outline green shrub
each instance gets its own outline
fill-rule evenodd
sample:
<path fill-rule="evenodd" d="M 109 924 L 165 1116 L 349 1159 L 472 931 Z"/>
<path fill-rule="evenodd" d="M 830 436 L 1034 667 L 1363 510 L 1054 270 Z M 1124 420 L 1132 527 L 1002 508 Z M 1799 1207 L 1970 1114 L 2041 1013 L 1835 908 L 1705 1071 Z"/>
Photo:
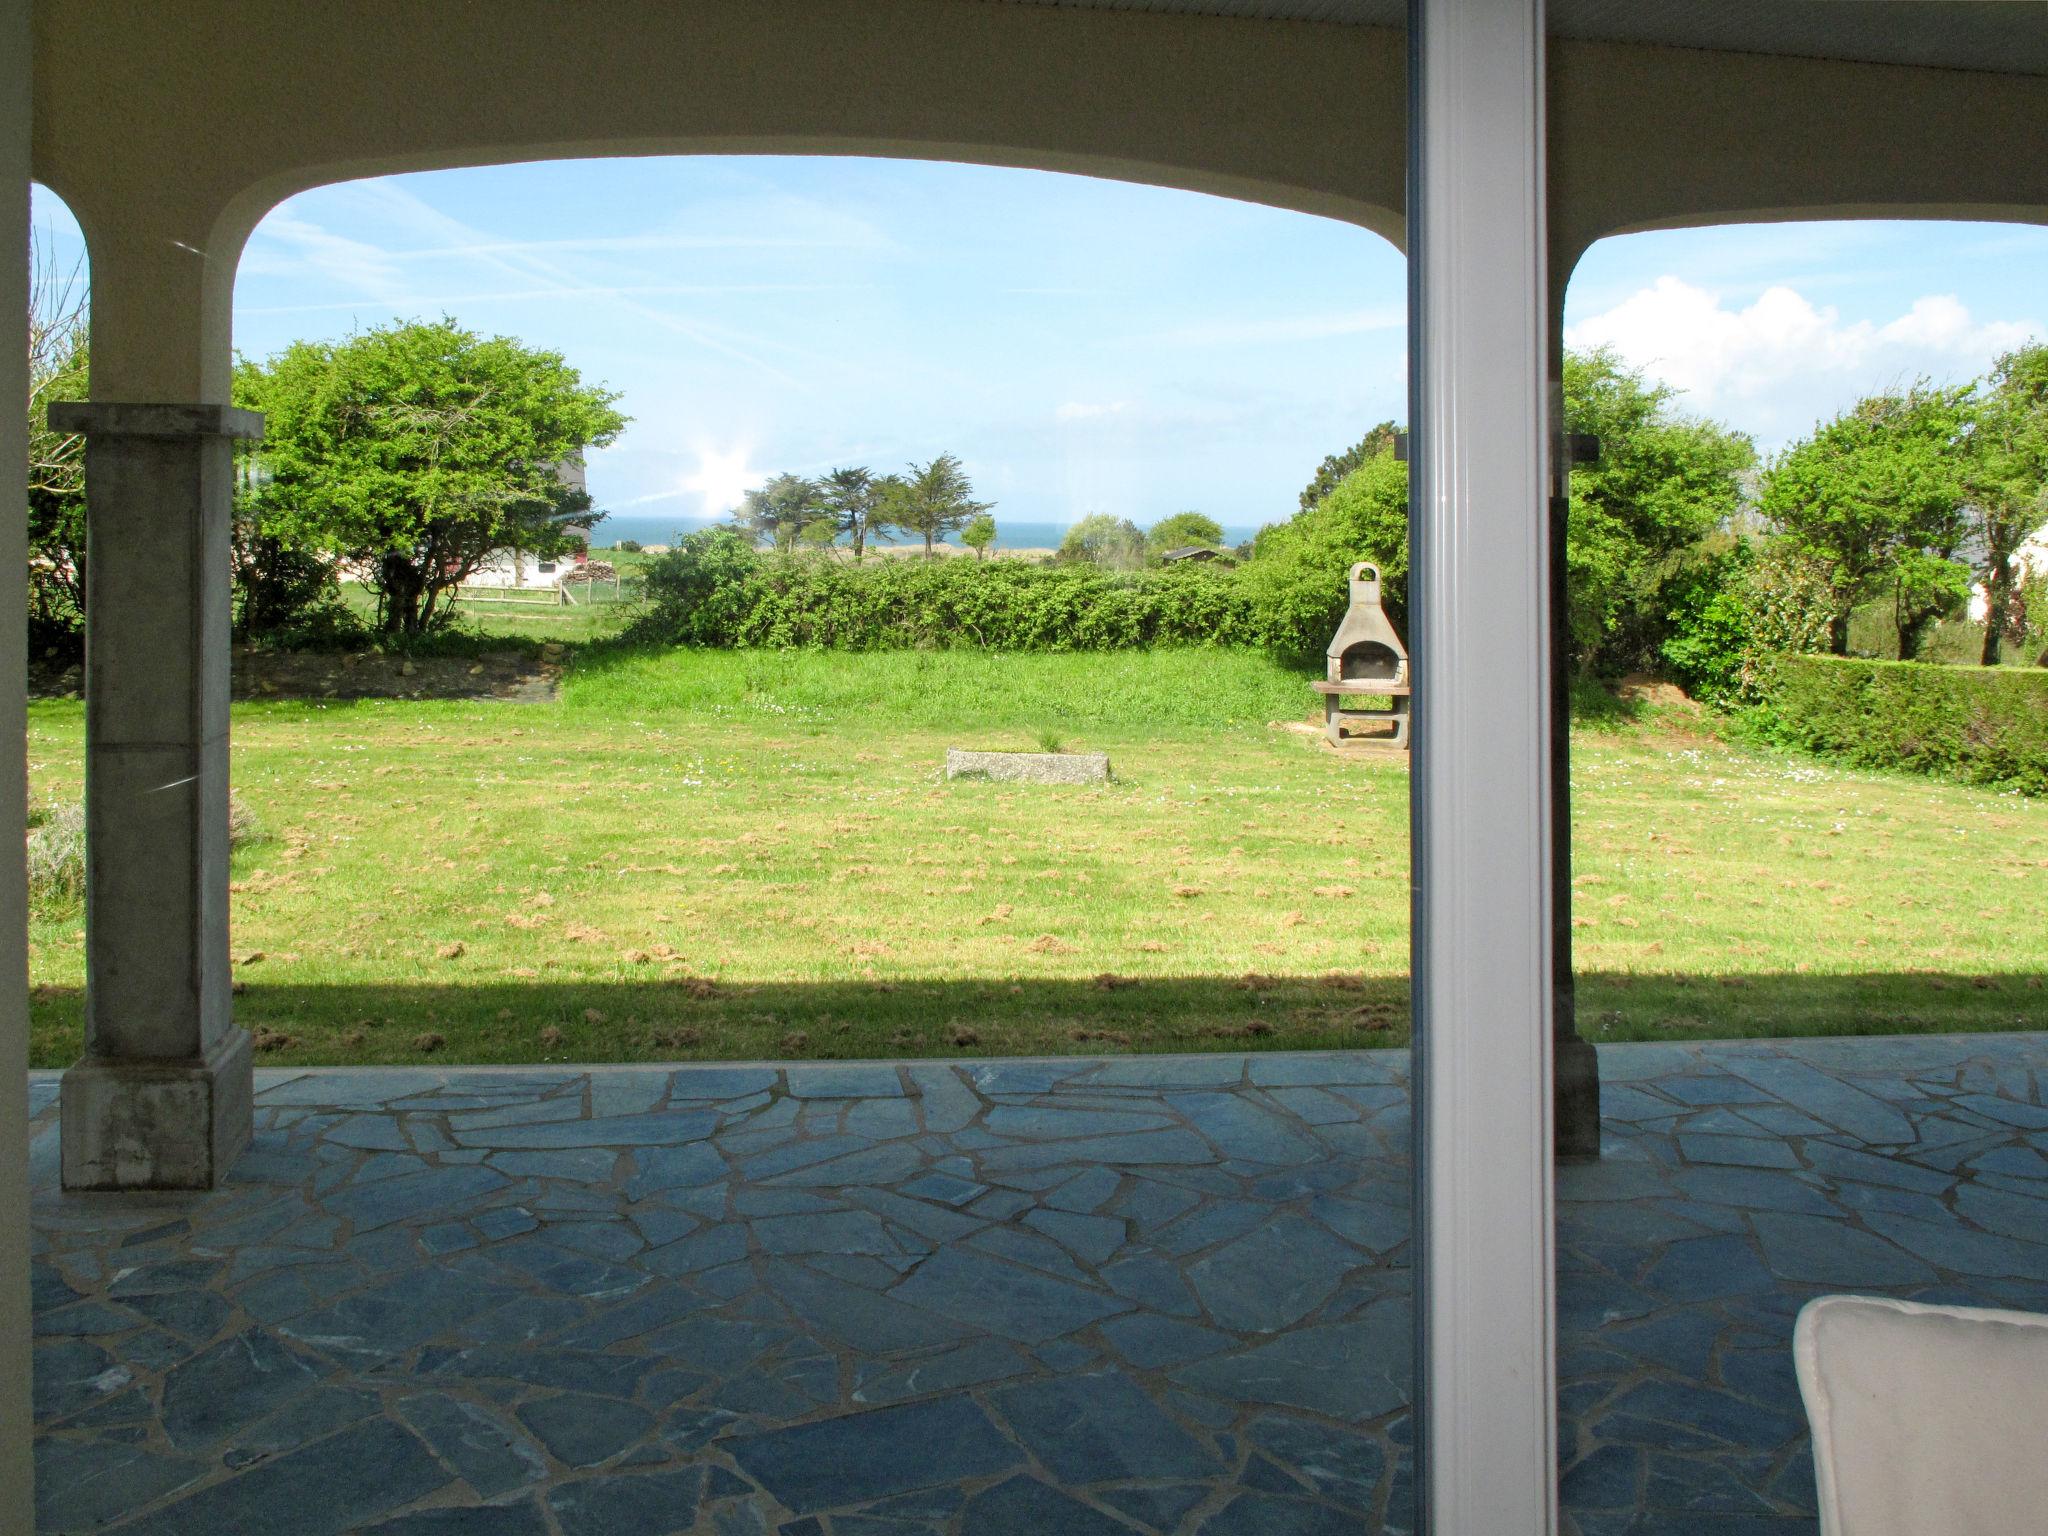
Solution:
<path fill-rule="evenodd" d="M 1781 539 L 1733 542 L 1684 562 L 1664 587 L 1664 634 L 1657 657 L 1670 676 L 1696 697 L 1718 704 L 1755 703 L 1761 698 L 1762 672 L 1773 654 L 1824 651 L 1828 638 L 1829 595 L 1824 577 L 1811 560 Z"/>
<path fill-rule="evenodd" d="M 761 566 L 761 557 L 748 540 L 729 528 L 710 528 L 689 535 L 669 552 L 647 565 L 645 580 L 651 610 L 630 628 L 640 637 L 671 643 L 716 646 L 736 644 L 733 637 L 750 606 L 747 589 Z"/>
<path fill-rule="evenodd" d="M 1953 667 L 1808 655 L 1776 655 L 1761 670 L 1759 720 L 1767 734 L 1778 741 L 1866 767 L 1896 768 L 2031 794 L 2048 794 L 2048 671 L 2007 668 Z"/>
<path fill-rule="evenodd" d="M 1749 544 L 1737 544 L 1721 553 L 1691 562 L 1665 585 L 1667 631 L 1658 652 L 1667 672 L 1693 697 L 1714 703 L 1727 703 L 1740 697 L 1755 618 L 1748 601 L 1747 580 L 1755 558 Z"/>
<path fill-rule="evenodd" d="M 1257 631 L 1254 639 L 1285 658 L 1304 661 L 1321 657 L 1349 602 L 1348 575 L 1353 563 L 1369 559 L 1381 568 L 1383 601 L 1397 629 L 1405 629 L 1408 552 L 1408 468 L 1388 451 L 1367 459 L 1312 508 L 1284 523 L 1263 529 L 1254 544 L 1252 558 L 1239 571 L 1240 588 Z"/>
<path fill-rule="evenodd" d="M 27 832 L 26 852 L 28 893 L 32 907 L 60 911 L 82 903 L 84 895 L 85 847 L 85 820 L 83 804 L 72 804 L 49 809 Z"/>
<path fill-rule="evenodd" d="M 890 559 L 851 563 L 823 554 L 763 555 L 726 530 L 706 530 L 647 567 L 648 610 L 627 632 L 628 641 L 720 647 L 870 650 L 964 647 L 1008 651 L 1097 651 L 1156 646 L 1253 643 L 1256 629 L 1247 600 L 1229 572 L 1183 565 L 1150 571 L 1112 572 L 1085 565 L 1035 565 L 1012 561 Z"/>

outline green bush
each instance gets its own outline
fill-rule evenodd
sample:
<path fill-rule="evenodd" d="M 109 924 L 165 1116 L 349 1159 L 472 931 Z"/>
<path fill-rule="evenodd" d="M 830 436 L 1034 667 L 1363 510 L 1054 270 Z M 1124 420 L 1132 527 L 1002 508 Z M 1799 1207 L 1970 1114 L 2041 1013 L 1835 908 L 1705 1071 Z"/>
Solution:
<path fill-rule="evenodd" d="M 82 803 L 53 807 L 34 816 L 26 837 L 27 889 L 32 908 L 60 911 L 79 905 L 84 899 L 85 869 L 85 817 Z"/>
<path fill-rule="evenodd" d="M 705 530 L 647 567 L 648 611 L 626 632 L 628 641 L 720 647 L 870 650 L 965 647 L 1009 651 L 1098 651 L 1166 645 L 1253 644 L 1257 628 L 1245 595 L 1228 572 L 1185 565 L 1150 571 L 1112 572 L 1085 565 L 1035 565 L 1014 561 L 883 559 L 851 563 L 818 553 L 763 555 L 728 530 Z"/>
<path fill-rule="evenodd" d="M 1257 627 L 1256 642 L 1291 660 L 1319 659 L 1342 618 L 1349 601 L 1348 575 L 1353 563 L 1367 559 L 1381 567 L 1383 600 L 1396 629 L 1405 629 L 1408 552 L 1408 467 L 1386 451 L 1368 458 L 1313 507 L 1284 523 L 1263 529 L 1238 577 L 1250 617 Z"/>
<path fill-rule="evenodd" d="M 1667 673 L 1695 697 L 1720 705 L 1759 702 L 1764 669 L 1774 654 L 1816 652 L 1827 648 L 1829 607 L 1825 581 L 1809 559 L 1782 539 L 1709 543 L 1679 567 L 1663 588 L 1664 632 L 1657 658 Z"/>
<path fill-rule="evenodd" d="M 1743 692 L 1745 656 L 1750 649 L 1755 617 L 1748 602 L 1747 579 L 1755 559 L 1750 545 L 1738 543 L 1719 553 L 1689 563 L 1664 586 L 1667 628 L 1658 656 L 1670 674 L 1692 697 L 1715 703 L 1733 702 Z"/>
<path fill-rule="evenodd" d="M 1762 670 L 1760 722 L 1774 740 L 1866 767 L 1897 768 L 2035 795 L 2048 794 L 2048 670 L 1960 667 L 1789 654 L 1772 656 Z"/>

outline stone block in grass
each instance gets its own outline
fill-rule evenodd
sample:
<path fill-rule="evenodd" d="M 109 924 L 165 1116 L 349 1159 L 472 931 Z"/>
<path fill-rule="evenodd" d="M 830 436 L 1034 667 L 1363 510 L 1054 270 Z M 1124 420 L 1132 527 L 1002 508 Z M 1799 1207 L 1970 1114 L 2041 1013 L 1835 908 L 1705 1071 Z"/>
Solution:
<path fill-rule="evenodd" d="M 946 757 L 946 779 L 977 779 L 1001 782 L 1059 784 L 1104 782 L 1111 776 L 1107 753 L 990 751 L 949 748 Z"/>

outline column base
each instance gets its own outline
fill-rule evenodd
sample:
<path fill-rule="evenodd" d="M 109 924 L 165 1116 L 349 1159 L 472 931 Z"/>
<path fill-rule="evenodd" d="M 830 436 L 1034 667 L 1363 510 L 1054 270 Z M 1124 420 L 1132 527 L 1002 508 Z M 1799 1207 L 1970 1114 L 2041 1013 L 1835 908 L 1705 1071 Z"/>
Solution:
<path fill-rule="evenodd" d="M 202 1190 L 216 1187 L 250 1139 L 253 1113 L 252 1045 L 248 1032 L 232 1027 L 207 1057 L 194 1061 L 87 1057 L 68 1070 L 62 1079 L 60 1106 L 63 1187 L 69 1190 Z"/>
<path fill-rule="evenodd" d="M 1555 1039 L 1553 1049 L 1554 1097 L 1554 1154 L 1558 1163 L 1597 1160 L 1600 1155 L 1600 1083 L 1596 1048 L 1575 1033 Z"/>

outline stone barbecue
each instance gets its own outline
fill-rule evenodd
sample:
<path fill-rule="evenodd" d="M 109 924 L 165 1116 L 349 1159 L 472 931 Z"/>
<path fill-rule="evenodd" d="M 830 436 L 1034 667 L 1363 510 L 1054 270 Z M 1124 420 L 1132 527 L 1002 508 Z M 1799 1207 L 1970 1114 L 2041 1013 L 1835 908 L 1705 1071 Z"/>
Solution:
<path fill-rule="evenodd" d="M 1404 751 L 1409 747 L 1411 690 L 1407 652 L 1386 613 L 1381 600 L 1379 568 L 1368 561 L 1353 564 L 1349 576 L 1350 600 L 1346 613 L 1327 649 L 1327 679 L 1312 685 L 1324 700 L 1327 737 L 1332 745 L 1342 746 L 1347 738 L 1380 741 Z M 1390 710 L 1344 710 L 1345 698 L 1383 698 L 1389 701 Z M 1369 732 L 1357 728 L 1369 724 L 1375 728 Z"/>

